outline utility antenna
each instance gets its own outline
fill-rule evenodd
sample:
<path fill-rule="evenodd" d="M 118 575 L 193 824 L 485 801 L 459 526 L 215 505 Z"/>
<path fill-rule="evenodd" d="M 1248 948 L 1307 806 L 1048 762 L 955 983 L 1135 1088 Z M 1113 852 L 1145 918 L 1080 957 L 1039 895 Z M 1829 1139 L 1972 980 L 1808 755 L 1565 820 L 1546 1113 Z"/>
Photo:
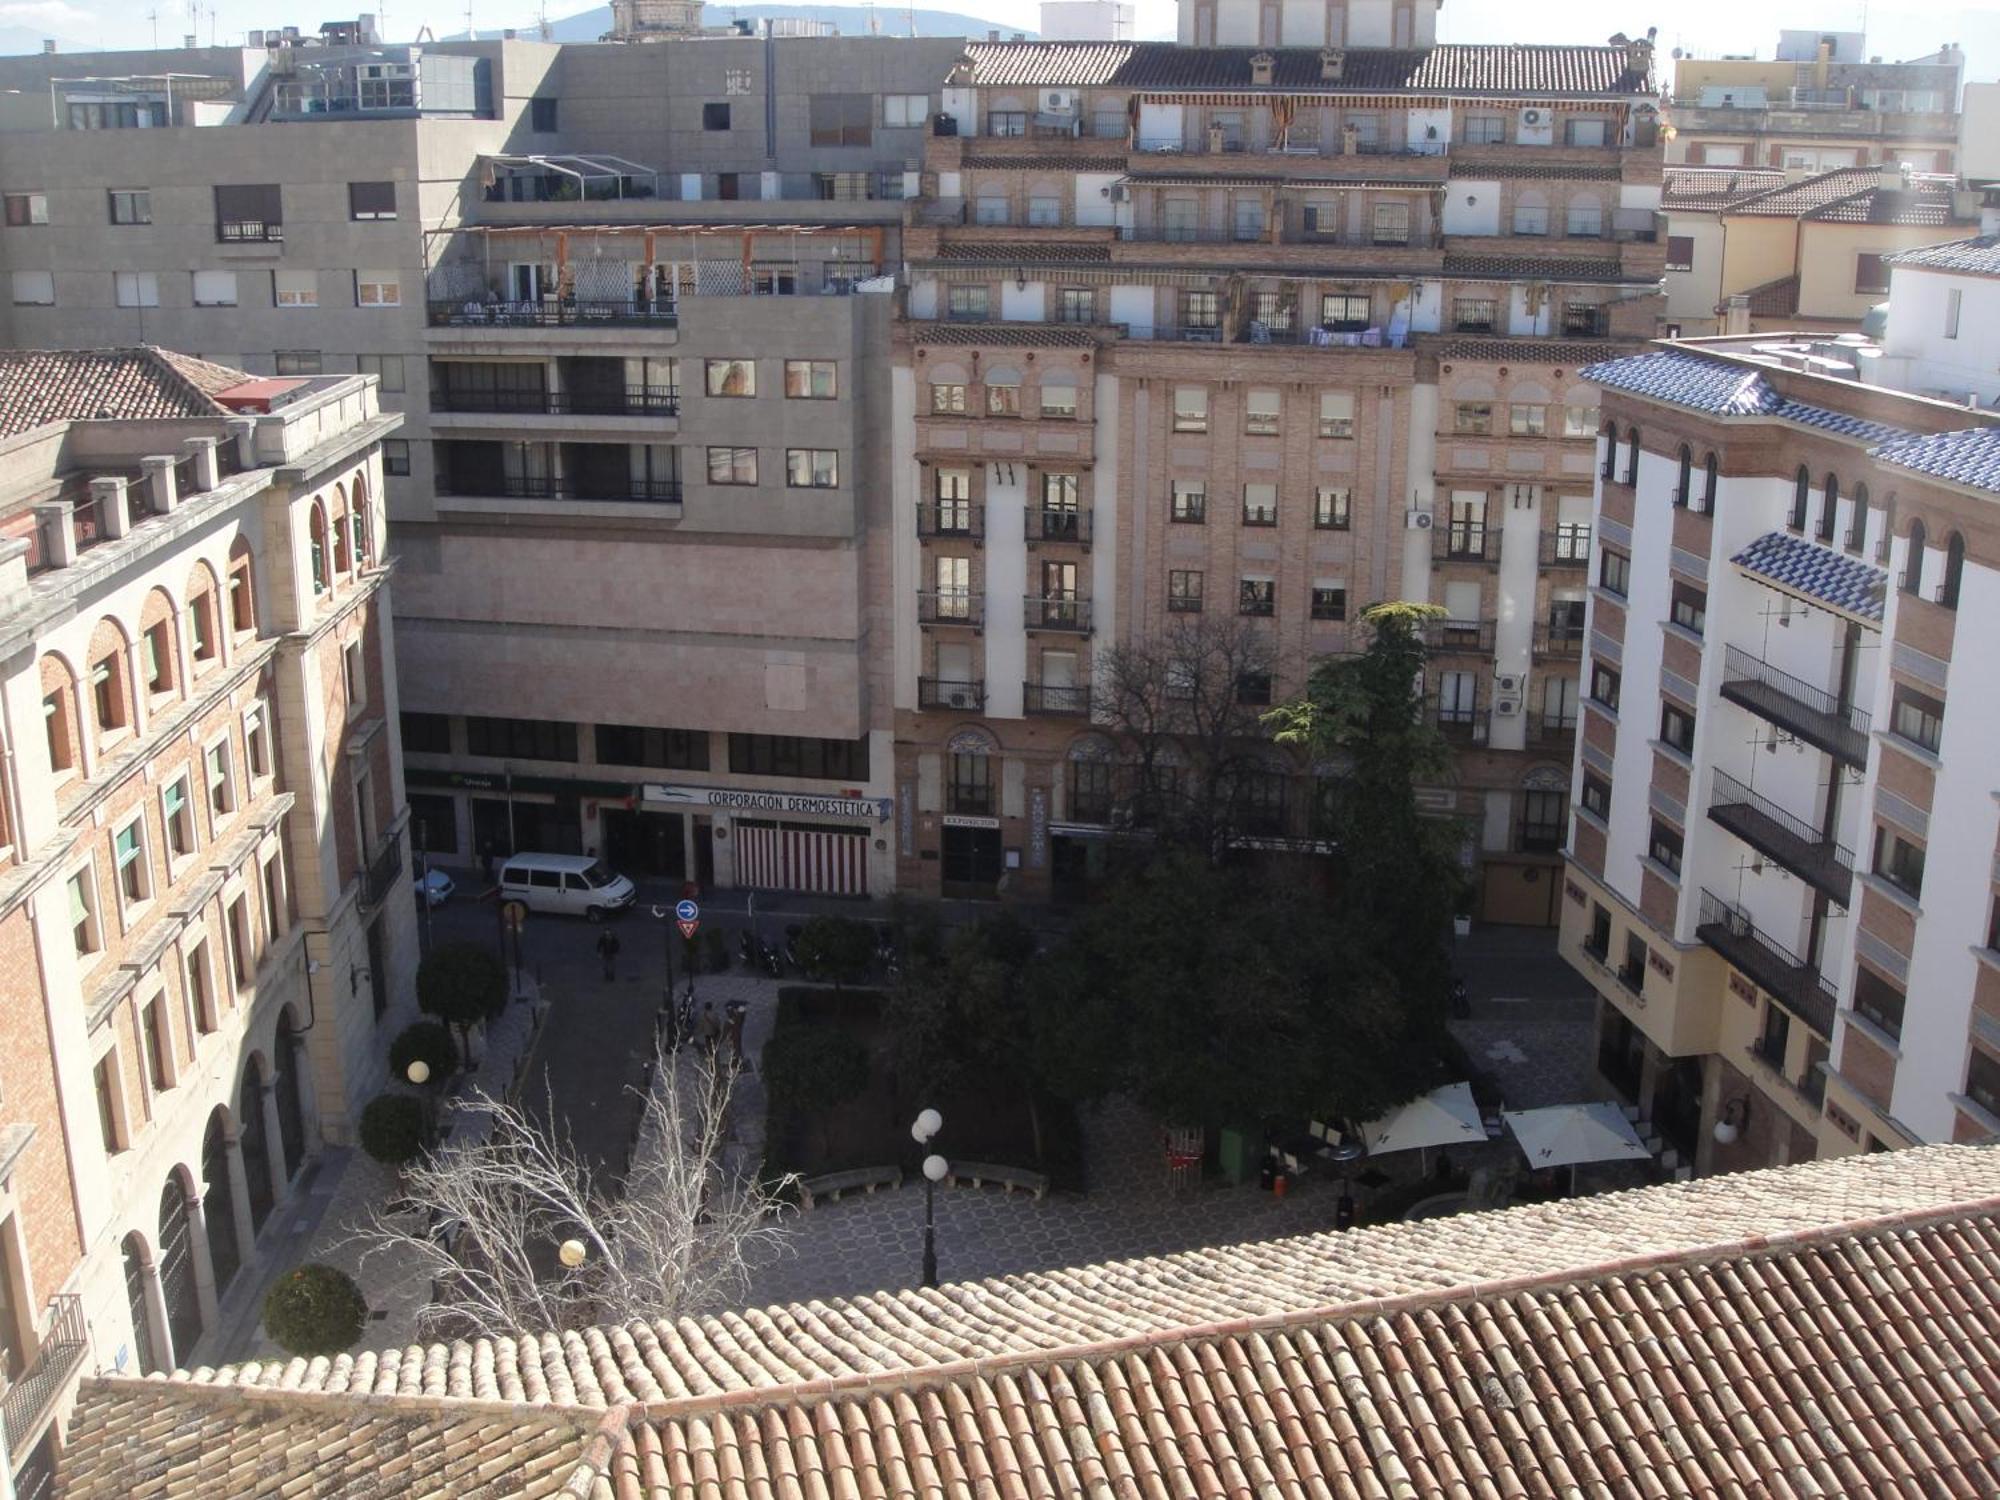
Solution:
<path fill-rule="evenodd" d="M 159 17 L 157 5 L 148 10 L 146 17 L 151 24 L 152 48 L 158 51 L 158 23 Z"/>
<path fill-rule="evenodd" d="M 476 40 L 476 33 L 473 26 L 473 7 L 472 0 L 466 0 L 465 18 L 466 22 L 466 34 L 468 40 Z"/>

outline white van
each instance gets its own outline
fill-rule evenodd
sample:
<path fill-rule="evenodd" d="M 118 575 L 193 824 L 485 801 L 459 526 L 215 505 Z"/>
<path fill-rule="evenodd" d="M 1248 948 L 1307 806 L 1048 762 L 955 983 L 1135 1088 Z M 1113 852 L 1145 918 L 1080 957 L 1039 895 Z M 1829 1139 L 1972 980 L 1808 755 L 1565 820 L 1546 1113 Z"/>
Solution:
<path fill-rule="evenodd" d="M 612 872 L 602 861 L 588 856 L 547 853 L 520 853 L 508 858 L 500 870 L 500 899 L 522 901 L 531 911 L 584 916 L 594 923 L 633 904 L 637 891 L 630 879 Z"/>

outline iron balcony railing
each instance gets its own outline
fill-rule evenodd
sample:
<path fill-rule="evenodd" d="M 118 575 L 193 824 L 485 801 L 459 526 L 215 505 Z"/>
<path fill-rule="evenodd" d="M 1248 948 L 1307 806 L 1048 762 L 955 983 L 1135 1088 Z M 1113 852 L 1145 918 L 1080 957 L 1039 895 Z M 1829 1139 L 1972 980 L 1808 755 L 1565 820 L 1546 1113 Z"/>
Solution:
<path fill-rule="evenodd" d="M 1853 851 L 1824 835 L 1727 774 L 1717 770 L 1708 813 L 1710 819 L 1844 907 L 1849 905 L 1855 861 Z"/>
<path fill-rule="evenodd" d="M 10 1458 L 16 1465 L 39 1438 L 51 1411 L 88 1354 L 88 1337 L 80 1294 L 58 1294 L 51 1298 L 49 1323 L 33 1359 L 0 1397 L 0 1418 L 4 1423 Z"/>
<path fill-rule="evenodd" d="M 1549 657 L 1580 657 L 1585 633 L 1581 624 L 1551 622 L 1537 627 L 1533 638 L 1533 651 L 1536 656 Z"/>
<path fill-rule="evenodd" d="M 1582 567 L 1588 565 L 1591 548 L 1591 528 L 1586 524 L 1565 524 L 1543 533 L 1541 544 L 1541 562 L 1543 566 L 1563 566 Z"/>
<path fill-rule="evenodd" d="M 1093 537 L 1090 511 L 1032 508 L 1025 512 L 1025 532 L 1027 541 L 1079 543 L 1088 547 Z"/>
<path fill-rule="evenodd" d="M 1024 711 L 1033 714 L 1074 716 L 1089 714 L 1091 690 L 1088 685 L 1050 685 L 1024 683 Z"/>
<path fill-rule="evenodd" d="M 917 533 L 920 538 L 959 538 L 978 539 L 984 536 L 984 507 L 968 501 L 921 502 L 917 508 Z"/>
<path fill-rule="evenodd" d="M 679 414 L 680 394 L 677 388 L 642 386 L 619 390 L 548 392 L 543 390 L 465 389 L 438 388 L 431 395 L 432 410 L 446 413 L 606 416 L 662 416 Z"/>
<path fill-rule="evenodd" d="M 258 220 L 237 221 L 220 221 L 217 226 L 217 240 L 221 243 L 281 243 L 284 238 L 283 222 L 269 222 Z"/>
<path fill-rule="evenodd" d="M 1490 561 L 1498 556 L 1498 530 L 1479 522 L 1447 521 L 1433 528 L 1433 555 L 1435 559 Z"/>
<path fill-rule="evenodd" d="M 983 594 L 967 590 L 948 590 L 943 592 L 920 591 L 918 595 L 918 616 L 920 624 L 977 627 L 983 626 Z"/>
<path fill-rule="evenodd" d="M 1819 971 L 1755 926 L 1746 911 L 1703 888 L 1696 937 L 1777 1000 L 1791 1014 L 1824 1039 L 1830 1039 L 1836 1002 L 1835 992 Z"/>
<path fill-rule="evenodd" d="M 933 710 L 939 709 L 978 712 L 984 707 L 984 682 L 919 678 L 919 708 Z"/>
<path fill-rule="evenodd" d="M 1433 652 L 1445 654 L 1490 654 L 1493 649 L 1496 624 L 1491 620 L 1446 620 L 1432 620 L 1422 627 L 1422 640 Z"/>
<path fill-rule="evenodd" d="M 992 814 L 995 802 L 991 784 L 976 784 L 952 782 L 947 784 L 946 812 L 951 813 L 983 816 Z"/>
<path fill-rule="evenodd" d="M 1871 716 L 1843 703 L 1833 694 L 1778 669 L 1731 644 L 1726 650 L 1720 695 L 1856 769 L 1865 769 Z"/>
<path fill-rule="evenodd" d="M 362 904 L 371 907 L 379 907 L 387 899 L 402 871 L 402 842 L 399 836 L 390 836 L 372 859 L 364 873 L 362 891 Z"/>
<path fill-rule="evenodd" d="M 562 326 L 583 325 L 675 327 L 678 322 L 678 304 L 631 301 L 582 301 L 556 298 L 489 302 L 474 298 L 434 300 L 427 303 L 427 316 L 430 326 Z"/>
<path fill-rule="evenodd" d="M 1028 629 L 1068 631 L 1087 633 L 1091 630 L 1091 601 L 1068 594 L 1039 596 L 1026 594 L 1023 600 L 1025 624 Z"/>
<path fill-rule="evenodd" d="M 439 495 L 465 497 L 675 504 L 682 503 L 682 483 L 678 480 L 629 479 L 612 484 L 589 484 L 574 480 L 527 476 L 502 476 L 495 478 L 453 475 L 447 471 L 439 475 L 435 486 Z"/>
<path fill-rule="evenodd" d="M 1480 744 L 1488 742 L 1490 711 L 1484 708 L 1452 706 L 1440 706 L 1436 711 L 1436 724 L 1440 732 L 1450 739 Z"/>

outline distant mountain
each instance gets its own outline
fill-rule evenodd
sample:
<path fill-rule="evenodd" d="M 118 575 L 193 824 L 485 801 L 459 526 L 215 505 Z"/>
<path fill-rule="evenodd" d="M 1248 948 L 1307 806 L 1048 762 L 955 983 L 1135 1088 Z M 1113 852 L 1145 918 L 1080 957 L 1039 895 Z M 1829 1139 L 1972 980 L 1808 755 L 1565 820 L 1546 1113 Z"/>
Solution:
<path fill-rule="evenodd" d="M 977 39 L 996 29 L 1010 39 L 1017 29 L 960 13 L 921 9 L 913 11 L 889 2 L 872 8 L 858 5 L 721 4 L 711 0 L 702 12 L 706 26 L 726 26 L 740 19 L 759 23 L 768 18 L 802 18 L 832 22 L 843 37 L 870 35 L 871 23 L 885 36 L 908 36 L 913 21 L 916 35 L 928 37 L 964 36 Z M 598 41 L 611 27 L 611 11 L 607 5 L 550 22 L 552 39 L 559 42 Z M 498 37 L 499 31 L 483 30 L 476 34 L 483 38 Z M 516 33 L 526 38 L 532 34 L 532 28 L 522 26 Z M 1022 34 L 1033 40 L 1038 33 L 1027 31 Z"/>

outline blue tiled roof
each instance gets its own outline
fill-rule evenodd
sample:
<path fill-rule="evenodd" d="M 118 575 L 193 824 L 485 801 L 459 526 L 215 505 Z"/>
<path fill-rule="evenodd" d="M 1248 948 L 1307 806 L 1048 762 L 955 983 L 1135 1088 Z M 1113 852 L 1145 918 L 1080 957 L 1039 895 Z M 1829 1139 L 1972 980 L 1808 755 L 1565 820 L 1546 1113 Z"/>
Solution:
<path fill-rule="evenodd" d="M 2000 235 L 1983 235 L 1975 237 L 1917 248 L 1886 257 L 1888 264 L 1990 276 L 2000 276 Z"/>
<path fill-rule="evenodd" d="M 1872 449 L 1870 454 L 1882 463 L 1978 489 L 2000 493 L 2000 427 L 1983 427 L 1930 435 L 1906 435 Z"/>
<path fill-rule="evenodd" d="M 1760 578 L 1853 617 L 1878 623 L 1883 620 L 1887 578 L 1884 570 L 1786 532 L 1768 532 L 1733 557 L 1734 563 Z"/>
<path fill-rule="evenodd" d="M 1906 430 L 1787 398 L 1775 389 L 1761 371 L 1683 351 L 1663 351 L 1598 362 L 1579 371 L 1583 378 L 1612 389 L 1657 399 L 1719 416 L 1767 416 L 1866 441 L 1882 444 L 1909 436 Z"/>

